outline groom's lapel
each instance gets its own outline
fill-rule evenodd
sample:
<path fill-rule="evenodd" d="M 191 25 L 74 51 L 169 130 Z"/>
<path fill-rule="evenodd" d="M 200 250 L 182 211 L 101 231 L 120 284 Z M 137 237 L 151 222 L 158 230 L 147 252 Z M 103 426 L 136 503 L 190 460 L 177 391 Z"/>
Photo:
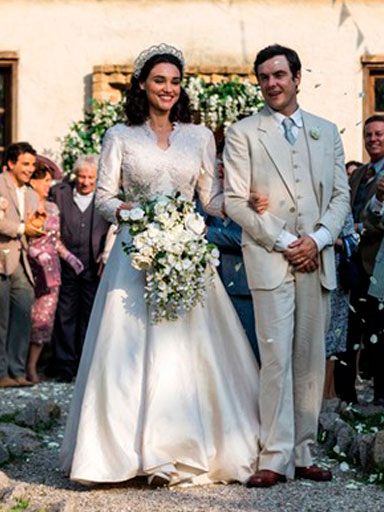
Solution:
<path fill-rule="evenodd" d="M 258 128 L 259 132 L 259 140 L 264 147 L 280 175 L 293 200 L 294 198 L 294 179 L 290 163 L 291 158 L 289 146 L 285 141 L 274 120 L 268 109 L 265 107 L 260 113 L 260 123 Z"/>
<path fill-rule="evenodd" d="M 324 134 L 321 133 L 321 128 L 319 127 L 316 119 L 308 113 L 303 111 L 302 113 L 304 129 L 309 152 L 312 176 L 315 193 L 318 201 L 319 207 L 321 202 L 321 190 L 323 181 L 323 177 L 324 143 Z"/>

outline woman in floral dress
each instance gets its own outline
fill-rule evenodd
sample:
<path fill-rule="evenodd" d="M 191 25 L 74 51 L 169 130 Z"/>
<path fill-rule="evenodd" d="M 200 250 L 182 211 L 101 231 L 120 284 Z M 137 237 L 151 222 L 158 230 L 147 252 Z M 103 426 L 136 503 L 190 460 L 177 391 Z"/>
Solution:
<path fill-rule="evenodd" d="M 29 380 L 35 383 L 39 381 L 37 373 L 37 363 L 44 345 L 50 342 L 52 334 L 61 281 L 59 256 L 69 263 L 78 274 L 84 269 L 82 263 L 71 253 L 66 248 L 60 239 L 60 219 L 58 207 L 55 203 L 47 201 L 48 194 L 52 183 L 52 178 L 48 168 L 42 164 L 38 163 L 30 181 L 30 185 L 38 193 L 40 200 L 37 214 L 45 216 L 45 222 L 43 227 L 44 235 L 29 242 L 29 258 L 35 281 L 35 291 L 36 299 L 32 309 L 32 319 L 31 342 L 27 365 L 27 373 Z"/>

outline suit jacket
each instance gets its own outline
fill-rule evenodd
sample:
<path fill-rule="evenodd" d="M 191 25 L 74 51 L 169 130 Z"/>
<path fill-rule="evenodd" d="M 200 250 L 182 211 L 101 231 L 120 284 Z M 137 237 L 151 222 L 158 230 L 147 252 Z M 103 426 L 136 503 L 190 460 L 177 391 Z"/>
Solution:
<path fill-rule="evenodd" d="M 54 202 L 58 205 L 60 212 L 61 234 L 62 241 L 68 249 L 71 249 L 71 239 L 72 235 L 69 228 L 71 221 L 71 217 L 73 208 L 78 208 L 74 201 L 73 192 L 75 184 L 62 182 L 52 188 L 52 197 Z M 107 234 L 110 224 L 101 217 L 96 210 L 93 198 L 92 207 L 91 246 L 93 259 L 96 262 L 104 249 Z"/>
<path fill-rule="evenodd" d="M 227 132 L 224 156 L 225 178 L 225 206 L 228 215 L 243 228 L 242 246 L 250 289 L 273 289 L 282 283 L 287 273 L 288 263 L 283 254 L 274 250 L 275 244 L 282 230 L 295 225 L 297 213 L 294 180 L 290 165 L 287 165 L 291 157 L 289 148 L 281 140 L 282 136 L 268 108 L 265 107 L 260 113 L 235 123 Z M 336 126 L 332 123 L 303 111 L 303 127 L 308 145 L 314 189 L 318 204 L 320 216 L 314 228 L 325 225 L 335 241 L 338 236 L 350 207 L 349 190 L 344 164 L 344 156 L 341 140 Z M 328 246 L 322 251 L 320 257 L 320 279 L 323 286 L 328 289 L 336 288 L 335 262 L 333 246 Z M 263 215 L 257 214 L 248 204 L 250 192 L 257 192 L 269 196 L 269 208 Z"/>
<path fill-rule="evenodd" d="M 3 197 L 8 203 L 7 209 L 0 211 L 0 274 L 9 276 L 16 270 L 21 258 L 27 275 L 33 285 L 33 278 L 27 256 L 28 246 L 26 235 L 18 236 L 18 231 L 21 221 L 26 221 L 29 215 L 37 210 L 39 198 L 35 191 L 28 187 L 25 193 L 25 199 L 24 218 L 21 217 L 14 183 L 8 171 L 4 171 L 0 176 L 0 197 Z"/>
<path fill-rule="evenodd" d="M 229 295 L 239 295 L 252 297 L 248 285 L 241 248 L 241 228 L 234 222 L 228 218 L 224 219 L 208 216 L 206 222 L 208 227 L 206 236 L 209 242 L 216 244 L 220 251 L 220 264 L 218 271 Z"/>
<path fill-rule="evenodd" d="M 359 248 L 359 252 L 364 270 L 370 275 L 372 274 L 374 268 L 376 256 L 383 238 L 383 231 L 378 228 L 372 221 L 372 217 L 368 214 L 367 209 L 363 209 L 358 217 L 354 219 L 357 222 L 363 222 L 365 228 L 360 241 Z M 362 180 L 368 168 L 369 164 L 365 164 L 354 171 L 349 181 L 351 189 L 351 204 L 353 205 Z M 372 180 L 367 186 L 365 198 L 368 202 L 375 193 L 376 185 L 376 180 Z"/>
<path fill-rule="evenodd" d="M 368 208 L 365 212 L 367 218 L 373 227 L 374 225 L 378 231 L 380 231 L 382 236 L 380 245 L 376 254 L 374 263 L 373 274 L 369 287 L 368 294 L 373 296 L 379 299 L 384 299 L 384 228 L 384 215 L 381 216 L 374 213 L 370 210 L 368 204 Z"/>

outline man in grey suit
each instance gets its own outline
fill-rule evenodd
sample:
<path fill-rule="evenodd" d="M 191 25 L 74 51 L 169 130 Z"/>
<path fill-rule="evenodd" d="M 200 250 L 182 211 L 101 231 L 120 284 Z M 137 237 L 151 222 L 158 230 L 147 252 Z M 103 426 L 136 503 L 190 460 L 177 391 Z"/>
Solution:
<path fill-rule="evenodd" d="M 11 144 L 7 149 L 4 160 L 7 168 L 0 176 L 0 388 L 33 385 L 25 377 L 25 365 L 28 352 L 31 322 L 30 315 L 31 308 L 34 298 L 33 279 L 27 256 L 28 245 L 26 237 L 41 236 L 41 229 L 44 219 L 40 218 L 35 212 L 38 206 L 38 196 L 34 191 L 26 186 L 35 168 L 36 152 L 30 144 L 23 142 Z"/>
<path fill-rule="evenodd" d="M 361 235 L 358 252 L 355 256 L 360 278 L 358 286 L 352 290 L 350 300 L 351 308 L 349 318 L 347 344 L 347 350 L 339 355 L 335 365 L 335 385 L 337 394 L 342 400 L 354 403 L 358 401 L 355 387 L 356 377 L 356 362 L 357 352 L 354 347 L 362 343 L 365 349 L 360 360 L 367 363 L 369 373 L 373 375 L 374 381 L 374 404 L 379 405 L 384 405 L 384 381 L 382 367 L 378 363 L 376 346 L 370 342 L 371 335 L 376 331 L 379 324 L 377 306 L 373 304 L 368 292 L 376 260 L 380 257 L 379 251 L 383 238 L 383 232 L 378 225 L 372 222 L 372 216 L 367 216 L 366 204 L 375 196 L 378 179 L 384 172 L 384 115 L 374 115 L 365 120 L 363 133 L 365 147 L 370 158 L 370 162 L 357 168 L 351 177 L 349 182 L 351 189 L 351 204 L 357 232 Z"/>
<path fill-rule="evenodd" d="M 329 291 L 336 287 L 335 265 L 333 245 L 340 232 L 349 208 L 349 195 L 341 140 L 336 125 L 301 110 L 296 102 L 301 76 L 301 64 L 296 51 L 274 44 L 258 52 L 255 63 L 255 70 L 266 104 L 262 111 L 235 124 L 228 130 L 224 155 L 226 208 L 227 214 L 243 228 L 242 245 L 248 280 L 254 302 L 257 334 L 261 361 L 259 406 L 261 422 L 259 468 L 247 483 L 251 487 L 269 487 L 291 476 L 316 480 L 331 480 L 332 474 L 312 464 L 311 447 L 315 442 L 322 397 L 325 366 L 324 338 L 329 317 Z M 252 193 L 269 196 L 268 211 L 257 215 L 249 201 Z"/>

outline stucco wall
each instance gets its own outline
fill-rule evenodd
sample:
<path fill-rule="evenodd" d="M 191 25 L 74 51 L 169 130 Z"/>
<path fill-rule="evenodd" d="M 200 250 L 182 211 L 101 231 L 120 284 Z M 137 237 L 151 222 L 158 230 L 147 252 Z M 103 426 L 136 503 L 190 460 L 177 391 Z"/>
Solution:
<path fill-rule="evenodd" d="M 39 151 L 59 152 L 57 137 L 65 134 L 70 122 L 81 117 L 85 98 L 90 96 L 90 75 L 95 64 L 122 64 L 131 62 L 139 51 L 152 44 L 165 41 L 184 49 L 188 62 L 192 64 L 251 64 L 257 50 L 270 43 L 279 42 L 297 49 L 302 59 L 304 69 L 300 97 L 301 107 L 335 121 L 340 129 L 344 128 L 343 137 L 348 158 L 362 158 L 361 131 L 362 100 L 359 94 L 362 88 L 360 57 L 365 53 L 377 54 L 384 53 L 383 25 L 384 17 L 384 3 L 379 1 L 348 1 L 343 5 L 340 0 L 263 1 L 229 0 L 195 1 L 95 0 L 71 1 L 55 0 L 0 0 L 0 51 L 19 51 L 18 120 L 18 139 L 31 141 Z"/>

